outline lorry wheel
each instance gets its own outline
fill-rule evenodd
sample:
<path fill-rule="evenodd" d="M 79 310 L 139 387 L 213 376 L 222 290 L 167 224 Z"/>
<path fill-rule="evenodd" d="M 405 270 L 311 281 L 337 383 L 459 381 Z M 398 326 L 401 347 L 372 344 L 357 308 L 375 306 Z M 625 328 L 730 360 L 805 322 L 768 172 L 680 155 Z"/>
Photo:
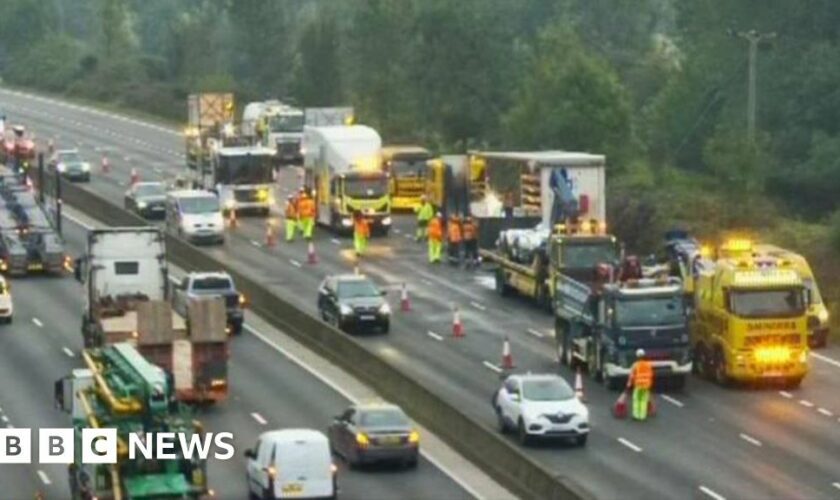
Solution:
<path fill-rule="evenodd" d="M 504 297 L 508 295 L 510 291 L 509 287 L 505 281 L 503 272 L 501 269 L 497 269 L 495 276 L 495 286 L 496 290 L 499 294 Z"/>
<path fill-rule="evenodd" d="M 726 364 L 725 357 L 722 350 L 718 347 L 716 348 L 713 360 L 714 374 L 714 378 L 717 383 L 722 386 L 728 385 L 729 379 L 726 369 Z"/>

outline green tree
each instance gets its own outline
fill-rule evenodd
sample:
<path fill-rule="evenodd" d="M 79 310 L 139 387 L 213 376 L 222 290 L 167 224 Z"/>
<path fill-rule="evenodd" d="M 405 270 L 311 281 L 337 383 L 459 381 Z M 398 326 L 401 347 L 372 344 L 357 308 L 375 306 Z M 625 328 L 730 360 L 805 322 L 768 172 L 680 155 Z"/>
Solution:
<path fill-rule="evenodd" d="M 506 116 L 505 121 L 514 147 L 525 148 L 579 150 L 606 153 L 614 158 L 617 166 L 627 159 L 628 147 L 633 141 L 631 122 L 631 111 L 626 94 L 609 65 L 601 59 L 588 53 L 572 31 L 568 27 L 556 26 L 544 31 L 539 37 L 516 95 L 515 103 Z"/>
<path fill-rule="evenodd" d="M 306 106 L 331 106 L 340 105 L 343 96 L 340 57 L 339 33 L 335 16 L 330 13 L 324 13 L 308 21 L 299 39 L 292 84 L 293 93 L 300 103 Z"/>
<path fill-rule="evenodd" d="M 226 10 L 231 23 L 234 47 L 231 68 L 233 73 L 239 76 L 241 87 L 252 96 L 260 97 L 284 95 L 287 91 L 292 64 L 291 48 L 293 39 L 290 35 L 290 17 L 287 11 L 287 3 L 282 0 L 232 0 Z"/>

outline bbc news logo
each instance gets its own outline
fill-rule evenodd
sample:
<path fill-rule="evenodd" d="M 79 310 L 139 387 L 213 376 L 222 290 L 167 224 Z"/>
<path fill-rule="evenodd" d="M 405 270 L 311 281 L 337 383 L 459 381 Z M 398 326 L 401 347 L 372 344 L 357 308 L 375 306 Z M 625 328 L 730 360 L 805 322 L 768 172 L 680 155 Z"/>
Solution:
<path fill-rule="evenodd" d="M 140 457 L 150 460 L 173 460 L 183 458 L 192 460 L 212 458 L 219 460 L 229 460 L 234 456 L 233 435 L 229 432 L 197 434 L 190 434 L 170 432 L 129 434 L 126 442 L 128 458 L 132 460 Z M 74 428 L 44 428 L 38 429 L 37 452 L 37 462 L 41 464 L 74 464 L 75 450 Z M 119 442 L 116 428 L 83 428 L 81 432 L 81 458 L 83 464 L 117 464 Z M 33 445 L 31 428 L 0 429 L 0 464 L 24 464 L 33 463 Z"/>

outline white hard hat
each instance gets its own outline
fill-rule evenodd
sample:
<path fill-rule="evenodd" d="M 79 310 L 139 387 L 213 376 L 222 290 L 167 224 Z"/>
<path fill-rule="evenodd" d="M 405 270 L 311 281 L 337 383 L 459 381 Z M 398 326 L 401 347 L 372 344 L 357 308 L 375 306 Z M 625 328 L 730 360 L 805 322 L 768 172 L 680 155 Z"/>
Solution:
<path fill-rule="evenodd" d="M 636 352 L 636 357 L 639 358 L 644 357 L 645 353 L 644 349 L 639 348 Z"/>

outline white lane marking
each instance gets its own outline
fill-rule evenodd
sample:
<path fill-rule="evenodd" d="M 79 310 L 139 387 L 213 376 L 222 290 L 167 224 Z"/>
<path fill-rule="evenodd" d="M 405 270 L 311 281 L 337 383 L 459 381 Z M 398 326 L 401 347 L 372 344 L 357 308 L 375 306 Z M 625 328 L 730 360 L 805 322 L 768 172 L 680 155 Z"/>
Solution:
<path fill-rule="evenodd" d="M 401 233 L 401 229 L 397 228 L 394 228 L 393 230 L 396 234 L 400 234 Z"/>
<path fill-rule="evenodd" d="M 44 327 L 43 326 L 43 323 L 37 318 L 32 318 L 32 322 L 37 326 L 40 328 Z"/>
<path fill-rule="evenodd" d="M 359 403 L 359 399 L 338 384 L 292 353 L 280 346 L 263 334 L 246 323 L 244 328 L 267 345 L 306 371 L 311 375 L 353 404 Z M 441 471 L 454 481 L 472 496 L 478 500 L 486 500 L 466 482 L 453 470 L 445 466 L 435 457 L 421 447 L 420 454 L 436 468 Z"/>
<path fill-rule="evenodd" d="M 726 500 L 726 498 L 707 487 L 703 485 L 699 485 L 699 490 L 706 495 L 714 499 L 715 500 Z"/>
<path fill-rule="evenodd" d="M 427 331 L 427 335 L 438 341 L 443 341 L 443 337 L 440 335 L 432 331 Z"/>
<path fill-rule="evenodd" d="M 333 244 L 337 245 L 341 245 L 341 241 L 340 240 L 336 238 L 332 238 L 331 241 Z"/>
<path fill-rule="evenodd" d="M 840 482 L 836 482 L 832 483 L 832 486 L 837 489 L 840 490 Z"/>
<path fill-rule="evenodd" d="M 485 311 L 486 309 L 486 307 L 478 302 L 472 301 L 469 303 L 475 308 L 481 311 Z"/>
<path fill-rule="evenodd" d="M 62 349 L 65 354 L 69 357 L 73 358 L 75 356 L 72 350 L 67 347 L 63 347 Z"/>
<path fill-rule="evenodd" d="M 792 399 L 793 397 L 793 396 L 790 392 L 784 391 L 779 391 L 779 394 L 784 397 L 788 399 Z"/>
<path fill-rule="evenodd" d="M 10 423 L 7 423 L 5 427 L 10 429 L 14 428 L 14 425 Z"/>
<path fill-rule="evenodd" d="M 259 242 L 255 240 L 250 240 L 251 244 L 256 247 L 260 247 L 261 246 L 260 242 Z"/>
<path fill-rule="evenodd" d="M 3 416 L 0 416 L 0 421 L 1 419 L 3 423 L 7 423 L 9 422 L 9 418 L 5 415 L 1 415 Z"/>
<path fill-rule="evenodd" d="M 642 448 L 622 437 L 620 437 L 616 439 L 621 444 L 635 452 L 639 453 L 642 452 Z"/>
<path fill-rule="evenodd" d="M 761 441 L 753 437 L 743 433 L 740 433 L 739 436 L 740 438 L 753 445 L 759 447 L 763 446 L 762 445 Z"/>
<path fill-rule="evenodd" d="M 298 268 L 302 268 L 302 264 L 296 260 L 294 259 L 289 259 L 289 262 L 294 266 Z"/>
<path fill-rule="evenodd" d="M 680 408 L 684 407 L 684 403 L 666 394 L 662 394 L 661 397 L 664 400 Z"/>
<path fill-rule="evenodd" d="M 829 410 L 821 407 L 817 409 L 817 411 L 825 416 L 830 417 L 834 416 L 833 415 L 833 413 Z"/>
<path fill-rule="evenodd" d="M 814 403 L 811 402 L 807 400 L 801 400 L 800 399 L 799 404 L 805 407 L 810 408 L 814 406 Z"/>
<path fill-rule="evenodd" d="M 497 373 L 501 373 L 502 369 L 494 364 L 486 360 L 482 362 L 483 366 L 484 366 L 493 371 Z"/>
<path fill-rule="evenodd" d="M 810 355 L 815 358 L 824 362 L 832 365 L 836 367 L 840 368 L 840 361 L 834 359 L 824 355 L 817 353 L 811 352 Z"/>
<path fill-rule="evenodd" d="M 267 425 L 267 421 L 258 413 L 254 412 L 250 414 L 254 419 L 255 420 L 262 425 Z"/>
<path fill-rule="evenodd" d="M 543 338 L 544 336 L 542 333 L 535 329 L 531 328 L 530 328 L 526 331 L 529 333 L 539 338 Z"/>
<path fill-rule="evenodd" d="M 410 240 L 414 239 L 414 237 L 413 236 L 409 234 L 405 234 L 404 237 L 405 239 Z"/>
<path fill-rule="evenodd" d="M 50 485 L 51 481 L 45 472 L 41 470 L 37 470 L 37 474 L 44 485 Z"/>
<path fill-rule="evenodd" d="M 427 285 L 430 286 L 432 285 L 432 282 L 430 280 L 426 279 L 421 279 L 422 282 Z"/>

